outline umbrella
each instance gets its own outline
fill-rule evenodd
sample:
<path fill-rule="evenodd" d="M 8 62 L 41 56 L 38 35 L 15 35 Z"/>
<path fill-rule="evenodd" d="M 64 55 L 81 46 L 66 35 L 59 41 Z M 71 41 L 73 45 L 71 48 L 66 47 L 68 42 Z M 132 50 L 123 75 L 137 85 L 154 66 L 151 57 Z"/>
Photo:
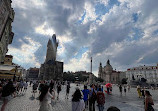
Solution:
<path fill-rule="evenodd" d="M 108 87 L 112 87 L 112 84 L 110 83 L 108 83 L 104 86 Z"/>

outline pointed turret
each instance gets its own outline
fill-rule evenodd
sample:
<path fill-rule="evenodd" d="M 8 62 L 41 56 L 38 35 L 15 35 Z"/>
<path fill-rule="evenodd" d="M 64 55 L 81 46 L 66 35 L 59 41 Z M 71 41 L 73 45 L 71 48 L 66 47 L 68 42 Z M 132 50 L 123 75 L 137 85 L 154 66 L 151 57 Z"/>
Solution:
<path fill-rule="evenodd" d="M 108 58 L 107 65 L 110 65 L 110 60 Z"/>
<path fill-rule="evenodd" d="M 57 51 L 58 43 L 56 40 L 56 35 L 54 34 L 53 33 L 52 40 L 50 39 L 48 40 L 47 49 L 46 59 L 45 62 L 48 63 L 48 62 L 51 63 L 49 62 L 54 63 L 56 60 L 56 55 Z"/>

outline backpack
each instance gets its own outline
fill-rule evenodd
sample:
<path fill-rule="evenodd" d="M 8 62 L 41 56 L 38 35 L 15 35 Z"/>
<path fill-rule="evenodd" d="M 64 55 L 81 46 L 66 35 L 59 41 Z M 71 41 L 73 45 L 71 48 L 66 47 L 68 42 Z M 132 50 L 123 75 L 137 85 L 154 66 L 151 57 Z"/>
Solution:
<path fill-rule="evenodd" d="M 104 94 L 102 93 L 98 93 L 97 96 L 97 103 L 100 104 L 104 104 L 105 102 Z"/>
<path fill-rule="evenodd" d="M 92 96 L 91 97 L 93 102 L 95 102 L 97 100 L 97 96 L 93 88 Z"/>

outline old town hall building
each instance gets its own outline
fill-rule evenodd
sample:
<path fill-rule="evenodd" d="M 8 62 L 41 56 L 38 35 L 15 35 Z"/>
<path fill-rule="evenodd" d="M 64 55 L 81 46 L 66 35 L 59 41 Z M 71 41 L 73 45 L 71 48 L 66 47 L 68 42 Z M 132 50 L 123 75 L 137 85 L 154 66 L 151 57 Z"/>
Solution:
<path fill-rule="evenodd" d="M 40 72 L 40 79 L 45 80 L 49 80 L 53 79 L 56 80 L 60 80 L 62 79 L 63 71 L 63 62 L 56 61 L 57 50 L 58 44 L 57 39 L 56 41 L 56 36 L 54 33 L 51 40 L 50 38 L 47 45 L 47 52 L 45 61 L 42 65 L 41 63 Z"/>

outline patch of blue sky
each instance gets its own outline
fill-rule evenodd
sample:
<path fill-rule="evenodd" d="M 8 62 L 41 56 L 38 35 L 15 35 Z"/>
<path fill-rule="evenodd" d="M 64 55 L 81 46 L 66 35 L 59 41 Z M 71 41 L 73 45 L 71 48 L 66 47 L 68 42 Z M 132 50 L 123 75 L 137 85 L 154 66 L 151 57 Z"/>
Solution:
<path fill-rule="evenodd" d="M 101 22 L 101 16 L 104 15 L 109 12 L 110 9 L 115 5 L 119 6 L 120 4 L 121 3 L 117 0 L 109 0 L 108 5 L 106 6 L 103 4 L 99 2 L 95 5 L 95 12 L 97 16 L 96 20 L 100 20 Z M 74 24 L 82 24 L 82 23 L 84 20 L 86 15 L 86 11 L 84 11 L 83 15 L 82 15 L 80 20 L 79 20 Z M 89 20 L 91 19 L 89 18 L 88 18 Z"/>
<path fill-rule="evenodd" d="M 88 47 L 81 47 L 79 51 L 77 53 L 73 58 L 79 59 L 83 56 L 81 55 L 84 54 L 88 49 Z"/>
<path fill-rule="evenodd" d="M 95 6 L 95 12 L 98 17 L 97 16 L 96 20 L 102 20 L 99 18 L 103 15 L 104 15 L 109 12 L 110 9 L 115 5 L 119 6 L 120 4 L 121 3 L 117 0 L 109 0 L 108 5 L 106 6 L 103 4 L 98 2 Z"/>
<path fill-rule="evenodd" d="M 135 28 L 133 28 L 132 31 L 134 34 L 133 33 L 132 37 L 128 37 L 127 40 L 131 41 L 134 40 L 138 40 L 143 37 L 144 33 L 141 29 Z"/>
<path fill-rule="evenodd" d="M 135 14 L 132 14 L 132 16 L 134 23 L 137 22 L 138 18 L 138 14 L 137 13 L 133 13 Z"/>
<path fill-rule="evenodd" d="M 77 24 L 81 24 L 83 22 L 86 15 L 86 11 L 84 11 L 83 15 L 82 15 L 80 20 L 78 20 Z"/>
<path fill-rule="evenodd" d="M 95 11 L 96 15 L 100 16 L 101 15 L 105 15 L 103 14 L 108 13 L 109 9 L 109 7 L 104 5 L 104 4 L 99 3 L 95 5 Z"/>
<path fill-rule="evenodd" d="M 115 5 L 119 6 L 120 4 L 121 3 L 117 0 L 109 0 L 108 5 L 112 6 Z"/>
<path fill-rule="evenodd" d="M 158 35 L 158 30 L 155 30 L 153 33 L 153 35 Z"/>

